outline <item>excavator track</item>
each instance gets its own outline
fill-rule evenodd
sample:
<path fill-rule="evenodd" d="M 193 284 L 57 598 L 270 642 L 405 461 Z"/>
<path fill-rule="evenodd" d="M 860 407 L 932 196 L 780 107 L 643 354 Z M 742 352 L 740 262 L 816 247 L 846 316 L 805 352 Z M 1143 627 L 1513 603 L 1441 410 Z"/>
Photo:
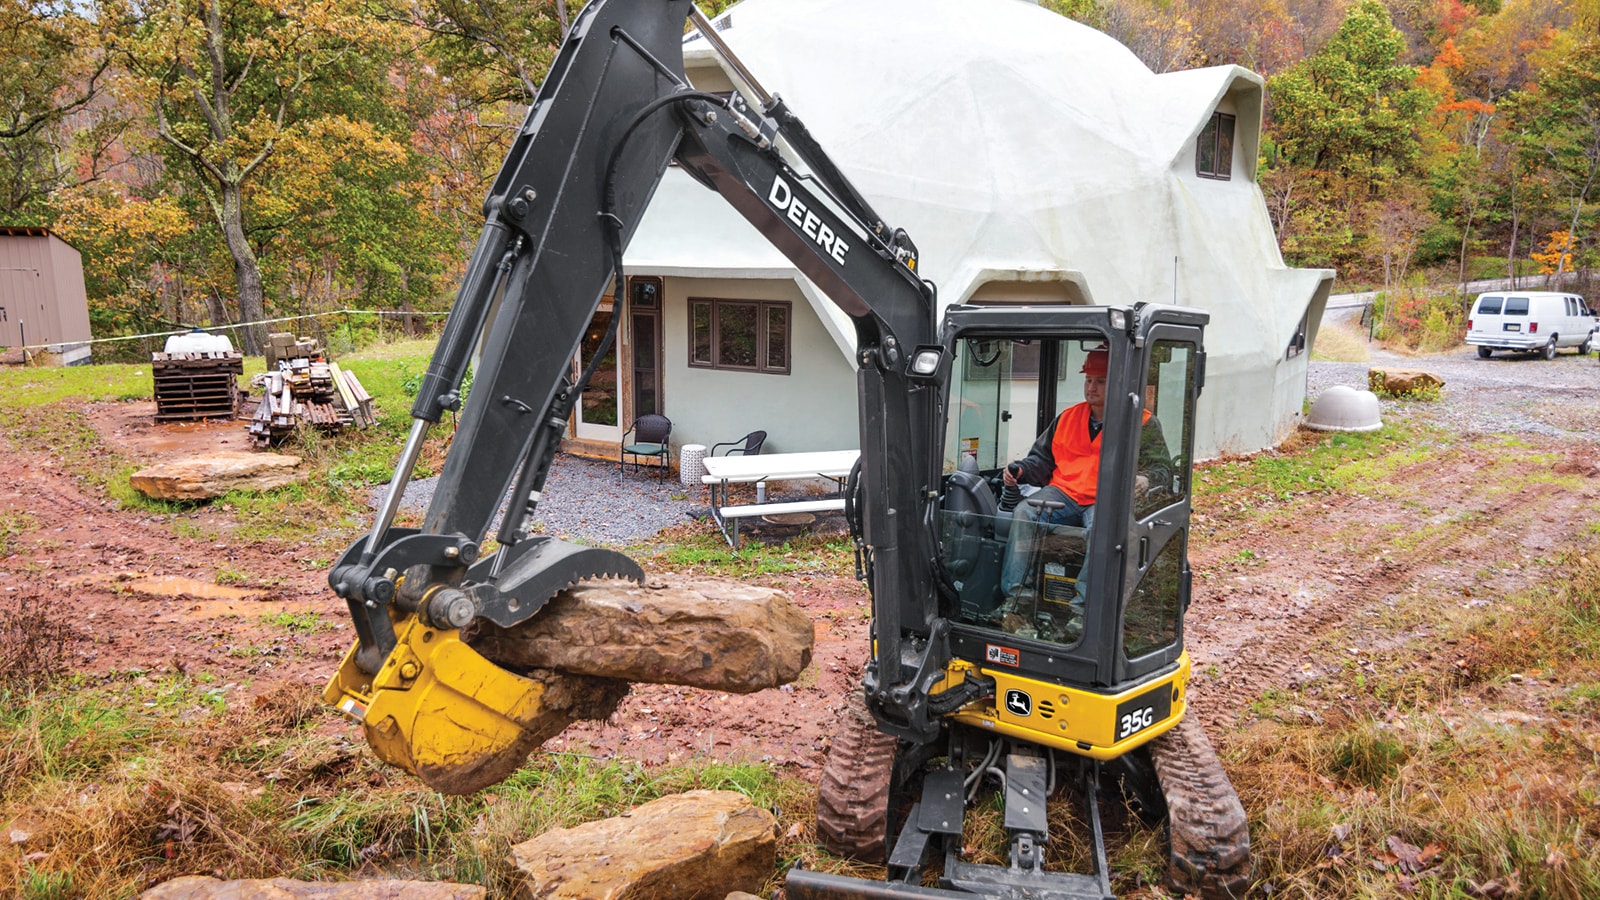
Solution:
<path fill-rule="evenodd" d="M 1245 897 L 1251 878 L 1250 848 L 1247 817 L 1235 791 L 1197 718 L 1191 715 L 1147 746 L 1167 805 L 1170 844 L 1168 879 L 1181 891 L 1210 900 Z"/>
<path fill-rule="evenodd" d="M 872 863 L 881 863 L 885 860 L 891 783 L 897 742 L 895 737 L 880 732 L 859 690 L 850 694 L 829 751 L 819 786 L 817 809 L 817 837 L 822 846 L 832 854 Z"/>

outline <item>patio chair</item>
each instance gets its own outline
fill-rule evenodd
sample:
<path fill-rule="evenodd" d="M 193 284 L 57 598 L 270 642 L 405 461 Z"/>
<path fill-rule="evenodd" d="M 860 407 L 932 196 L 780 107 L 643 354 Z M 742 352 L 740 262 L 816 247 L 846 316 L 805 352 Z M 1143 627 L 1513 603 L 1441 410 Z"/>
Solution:
<path fill-rule="evenodd" d="M 641 464 L 641 459 L 653 457 L 658 460 L 658 477 L 663 479 L 670 464 L 670 445 L 669 438 L 672 427 L 671 419 L 657 414 L 647 414 L 638 417 L 624 434 L 619 452 L 619 477 L 630 456 L 636 470 Z"/>
<path fill-rule="evenodd" d="M 756 430 L 735 441 L 718 443 L 713 445 L 709 455 L 716 456 L 719 448 L 725 447 L 730 448 L 722 455 L 759 455 L 767 434 L 764 430 Z"/>

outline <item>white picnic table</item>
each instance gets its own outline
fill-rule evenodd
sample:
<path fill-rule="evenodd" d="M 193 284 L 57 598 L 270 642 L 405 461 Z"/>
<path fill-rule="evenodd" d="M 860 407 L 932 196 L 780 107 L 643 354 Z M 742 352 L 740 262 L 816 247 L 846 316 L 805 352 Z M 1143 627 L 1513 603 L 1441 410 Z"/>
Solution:
<path fill-rule="evenodd" d="M 765 484 L 770 481 L 827 478 L 842 484 L 859 458 L 859 450 L 840 450 L 711 457 L 702 459 L 707 473 L 700 480 L 711 489 L 711 514 L 731 546 L 738 547 L 738 521 L 746 517 L 790 513 L 836 511 L 844 508 L 843 496 L 813 500 L 773 502 L 762 502 Z M 737 483 L 755 483 L 758 488 L 758 503 L 733 505 L 728 504 L 730 486 Z"/>

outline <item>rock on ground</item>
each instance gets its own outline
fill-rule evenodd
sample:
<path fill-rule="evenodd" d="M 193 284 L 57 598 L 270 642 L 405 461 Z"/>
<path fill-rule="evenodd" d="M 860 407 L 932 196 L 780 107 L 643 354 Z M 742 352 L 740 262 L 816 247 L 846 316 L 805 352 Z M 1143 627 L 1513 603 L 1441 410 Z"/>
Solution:
<path fill-rule="evenodd" d="M 519 670 L 538 668 L 643 683 L 682 685 L 734 693 L 748 693 L 792 682 L 810 662 L 814 636 L 810 618 L 782 591 L 729 580 L 699 579 L 655 582 L 643 587 L 622 581 L 587 584 L 559 595 L 529 621 L 506 630 L 484 622 L 466 640 L 481 654 L 500 665 Z"/>
<path fill-rule="evenodd" d="M 235 490 L 265 491 L 305 480 L 308 474 L 299 468 L 300 458 L 284 454 L 226 451 L 162 463 L 134 473 L 130 478 L 131 485 L 145 495 L 156 499 L 179 501 L 209 500 Z"/>
<path fill-rule="evenodd" d="M 359 882 L 301 882 L 283 878 L 227 881 L 207 876 L 183 876 L 156 886 L 142 894 L 140 900 L 482 900 L 487 896 L 485 888 L 457 884 L 391 880 Z"/>
<path fill-rule="evenodd" d="M 1369 372 L 1369 389 L 1376 393 L 1386 393 L 1391 396 L 1401 397 L 1432 390 L 1436 391 L 1444 385 L 1444 380 L 1437 375 L 1423 370 L 1387 367 L 1373 367 Z"/>
<path fill-rule="evenodd" d="M 656 799 L 622 815 L 566 829 L 555 829 L 512 848 L 511 863 L 527 877 L 518 900 L 621 900 L 625 898 L 659 897 L 680 900 L 722 900 L 732 891 L 758 891 L 776 866 L 777 822 L 771 812 L 755 807 L 745 795 L 729 791 L 698 790 Z"/>

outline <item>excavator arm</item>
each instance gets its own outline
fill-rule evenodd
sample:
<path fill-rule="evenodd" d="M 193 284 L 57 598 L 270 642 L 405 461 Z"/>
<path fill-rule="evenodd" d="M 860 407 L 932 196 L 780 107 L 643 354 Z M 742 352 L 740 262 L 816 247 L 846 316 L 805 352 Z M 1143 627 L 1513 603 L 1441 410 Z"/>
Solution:
<path fill-rule="evenodd" d="M 937 543 L 929 507 L 937 502 L 940 460 L 927 435 L 937 433 L 942 399 L 938 378 L 950 364 L 936 332 L 934 287 L 916 274 L 916 250 L 907 237 L 877 216 L 780 99 L 768 96 L 746 75 L 759 105 L 692 90 L 683 73 L 684 22 L 695 17 L 705 38 L 721 44 L 689 0 L 595 0 L 578 16 L 484 204 L 485 225 L 412 410 L 414 422 L 370 533 L 349 548 L 330 573 L 330 584 L 349 604 L 358 638 L 324 696 L 362 724 L 376 753 L 445 791 L 464 792 L 492 784 L 520 765 L 540 709 L 543 684 L 495 667 L 460 640 L 459 629 L 480 618 L 508 628 L 530 619 L 556 593 L 588 578 L 643 578 L 637 563 L 618 553 L 526 532 L 572 409 L 592 371 L 572 379 L 568 366 L 609 285 L 622 301 L 621 257 L 667 167 L 673 162 L 728 201 L 855 322 L 860 400 L 861 528 L 874 596 L 877 647 L 867 696 L 889 730 L 926 741 L 939 727 L 927 698 L 949 658 L 946 624 L 936 614 Z M 394 526 L 402 494 L 431 425 L 459 408 L 461 420 L 420 530 Z M 492 523 L 503 508 L 495 552 L 479 558 Z M 622 316 L 617 314 L 596 359 L 604 356 Z M 468 365 L 476 365 L 469 398 L 461 397 Z"/>

